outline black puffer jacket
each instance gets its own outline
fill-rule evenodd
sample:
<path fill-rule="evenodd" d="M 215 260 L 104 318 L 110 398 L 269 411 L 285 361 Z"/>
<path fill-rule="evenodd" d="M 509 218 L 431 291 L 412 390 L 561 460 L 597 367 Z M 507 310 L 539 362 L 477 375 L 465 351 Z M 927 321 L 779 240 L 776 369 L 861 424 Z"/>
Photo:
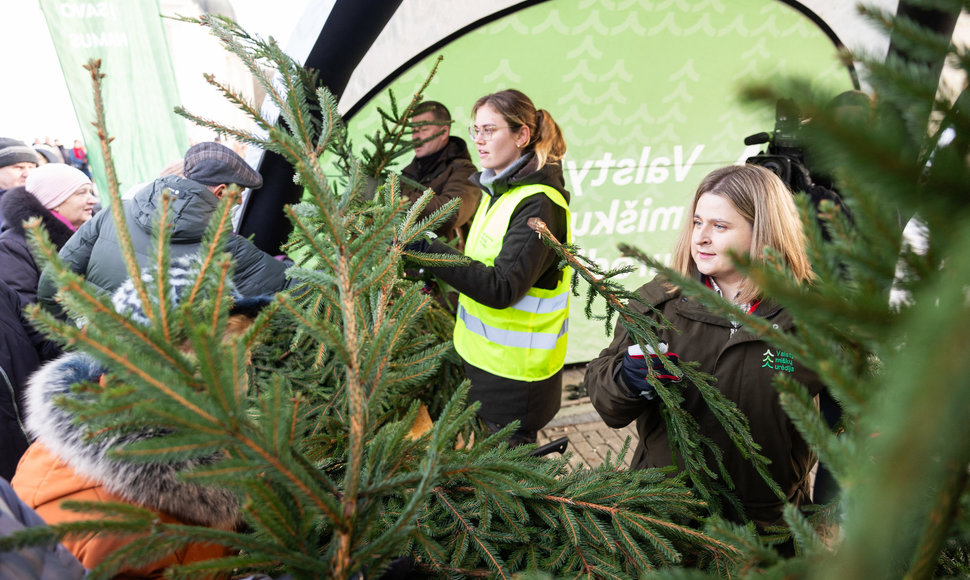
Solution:
<path fill-rule="evenodd" d="M 23 414 L 23 395 L 29 376 L 45 361 L 55 357 L 61 352 L 56 344 L 47 340 L 26 321 L 22 313 L 23 304 L 18 295 L 4 283 L 0 281 L 0 443 L 0 476 L 8 479 L 13 476 L 18 462 L 29 444 L 21 425 Z"/>
<path fill-rule="evenodd" d="M 178 176 L 166 176 L 155 181 L 124 203 L 124 213 L 139 265 L 143 268 L 149 264 L 152 234 L 164 191 L 169 191 L 174 197 L 170 206 L 172 232 L 170 253 L 172 258 L 197 253 L 206 229 L 219 203 L 219 199 L 201 184 Z M 122 254 L 115 222 L 110 211 L 105 210 L 83 225 L 60 251 L 60 257 L 76 272 L 83 275 L 88 281 L 107 293 L 113 292 L 128 276 Z M 233 282 L 237 291 L 244 296 L 274 294 L 288 285 L 285 276 L 286 264 L 261 251 L 248 240 L 235 234 L 227 240 L 226 249 L 234 258 Z M 54 312 L 58 310 L 53 298 L 57 291 L 52 277 L 45 271 L 41 277 L 38 290 L 39 301 L 45 308 Z"/>
<path fill-rule="evenodd" d="M 23 222 L 32 217 L 40 217 L 43 225 L 55 246 L 60 250 L 74 233 L 72 229 L 43 206 L 37 198 L 22 186 L 9 189 L 0 199 L 0 213 L 6 217 L 4 232 L 0 235 L 0 279 L 19 294 L 24 303 L 32 303 L 37 301 L 37 289 L 41 270 L 30 249 Z"/>

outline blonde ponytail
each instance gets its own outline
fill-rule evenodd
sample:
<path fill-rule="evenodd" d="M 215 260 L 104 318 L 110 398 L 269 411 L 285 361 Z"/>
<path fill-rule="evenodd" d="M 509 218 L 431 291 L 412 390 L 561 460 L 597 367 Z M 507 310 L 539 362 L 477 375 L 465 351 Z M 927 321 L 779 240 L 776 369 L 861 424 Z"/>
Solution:
<path fill-rule="evenodd" d="M 538 161 L 539 168 L 548 163 L 555 163 L 562 159 L 566 151 L 566 144 L 561 129 L 548 112 L 540 108 L 535 114 L 536 124 L 535 132 L 536 137 L 530 143 Z"/>

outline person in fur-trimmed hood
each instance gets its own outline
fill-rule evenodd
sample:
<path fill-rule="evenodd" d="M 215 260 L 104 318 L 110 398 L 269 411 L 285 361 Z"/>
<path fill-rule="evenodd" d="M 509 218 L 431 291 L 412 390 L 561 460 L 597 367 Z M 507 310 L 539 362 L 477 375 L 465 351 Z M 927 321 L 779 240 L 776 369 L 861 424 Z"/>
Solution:
<path fill-rule="evenodd" d="M 64 164 L 49 164 L 33 170 L 27 178 L 25 185 L 9 189 L 0 199 L 0 213 L 5 219 L 3 232 L 0 236 L 0 279 L 19 294 L 26 305 L 37 301 L 37 289 L 41 271 L 28 244 L 24 222 L 33 217 L 39 217 L 51 240 L 58 249 L 64 246 L 79 226 L 91 218 L 97 199 L 92 190 L 93 185 L 90 179 L 79 170 Z"/>
<path fill-rule="evenodd" d="M 18 495 L 49 524 L 92 519 L 100 516 L 66 510 L 61 507 L 62 501 L 124 502 L 153 510 L 161 522 L 187 524 L 230 530 L 240 525 L 240 507 L 236 496 L 228 490 L 189 483 L 178 477 L 180 472 L 211 461 L 216 458 L 171 463 L 126 461 L 113 458 L 110 452 L 126 444 L 152 437 L 152 431 L 138 432 L 112 438 L 89 440 L 83 423 L 79 425 L 72 410 L 55 401 L 83 396 L 70 389 L 72 384 L 102 381 L 107 369 L 90 355 L 73 351 L 43 366 L 29 381 L 26 405 L 26 427 L 36 439 L 22 459 L 11 483 Z M 160 578 L 166 567 L 227 556 L 231 551 L 223 546 L 197 543 L 189 545 L 162 559 L 137 568 L 119 571 L 124 578 Z M 88 568 L 93 568 L 106 557 L 132 541 L 133 537 L 99 533 L 89 536 L 68 538 L 62 543 Z M 148 321 L 130 278 L 113 295 L 114 308 L 140 324 Z M 170 269 L 169 280 L 174 297 L 191 286 L 194 279 L 187 261 L 177 260 Z M 253 319 L 248 314 L 230 314 L 229 332 L 236 334 L 243 331 Z"/>

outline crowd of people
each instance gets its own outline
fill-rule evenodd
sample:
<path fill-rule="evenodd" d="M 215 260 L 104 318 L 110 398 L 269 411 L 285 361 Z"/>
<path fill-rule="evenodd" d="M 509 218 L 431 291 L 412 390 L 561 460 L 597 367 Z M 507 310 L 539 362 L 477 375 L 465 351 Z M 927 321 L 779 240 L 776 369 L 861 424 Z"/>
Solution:
<path fill-rule="evenodd" d="M 402 170 L 406 195 L 414 201 L 429 187 L 436 195 L 423 211 L 428 216 L 450 200 L 460 200 L 459 210 L 431 235 L 404 248 L 407 253 L 464 254 L 469 265 L 426 268 L 457 293 L 453 342 L 471 385 L 470 400 L 480 402 L 480 420 L 491 433 L 517 422 L 509 445 L 531 444 L 559 410 L 568 331 L 571 272 L 559 268 L 557 255 L 531 229 L 528 221 L 539 217 L 562 242 L 572 242 L 569 202 L 561 161 L 566 152 L 567 132 L 521 91 L 510 89 L 484 95 L 473 104 L 468 135 L 482 167 L 477 170 L 465 141 L 451 134 L 452 117 L 444 105 L 430 100 L 418 105 L 413 118 L 414 160 Z M 0 139 L 0 321 L 4 328 L 0 362 L 10 389 L 2 408 L 4 448 L 0 472 L 24 502 L 47 520 L 64 521 L 76 516 L 57 507 L 60 499 L 77 496 L 114 499 L 148 507 L 171 518 L 173 511 L 132 475 L 104 462 L 105 449 L 84 450 L 77 427 L 51 406 L 52 397 L 70 395 L 70 382 L 95 379 L 105 371 L 79 353 L 63 353 L 23 320 L 22 306 L 37 301 L 60 317 L 58 290 L 50 273 L 41 269 L 26 240 L 25 220 L 39 218 L 68 266 L 104 294 L 125 292 L 125 271 L 112 212 L 94 213 L 96 200 L 83 146 L 64 149 L 58 142 L 27 144 Z M 748 417 L 753 438 L 769 461 L 771 474 L 794 506 L 811 503 L 809 472 L 816 460 L 780 406 L 770 370 L 761 365 L 767 342 L 735 319 L 714 314 L 671 281 L 659 277 L 637 290 L 642 302 L 629 305 L 645 316 L 668 321 L 673 325 L 659 335 L 667 350 L 665 364 L 656 364 L 658 353 L 644 353 L 621 325 L 612 342 L 588 365 L 587 386 L 592 403 L 606 424 L 619 429 L 635 421 L 639 437 L 632 469 L 674 465 L 655 381 L 681 381 L 676 361 L 693 361 L 716 379 L 716 387 Z M 813 276 L 792 191 L 773 173 L 754 164 L 716 168 L 699 183 L 673 254 L 673 267 L 746 312 L 791 332 L 791 316 L 735 267 L 735 255 L 763 261 L 767 251 L 782 258 L 795 280 L 810 285 Z M 172 256 L 196 254 L 210 217 L 232 184 L 258 190 L 263 178 L 232 150 L 214 141 L 192 145 L 179 165 L 125 199 L 123 213 L 140 264 L 147 264 L 157 208 L 165 191 L 174 193 Z M 774 495 L 748 460 L 736 449 L 695 390 L 685 389 L 683 406 L 698 422 L 702 434 L 718 444 L 744 513 L 727 514 L 737 521 L 754 521 L 761 529 L 780 524 L 785 501 Z M 288 288 L 286 257 L 270 256 L 239 235 L 226 246 L 235 263 L 233 285 L 242 296 L 270 295 Z M 214 526 L 235 526 L 233 504 L 215 514 L 175 513 L 175 520 Z M 93 566 L 113 544 L 101 537 L 99 542 L 67 545 L 84 566 Z M 796 376 L 814 397 L 821 389 L 819 378 L 800 368 Z M 207 558 L 219 555 L 202 551 L 179 558 Z M 204 505 L 223 505 L 217 492 Z M 61 483 L 53 487 L 37 483 L 52 477 Z M 178 490 L 185 499 L 200 490 Z"/>
<path fill-rule="evenodd" d="M 37 136 L 31 146 L 39 155 L 39 164 L 54 163 L 64 163 L 76 168 L 86 174 L 89 178 L 92 176 L 89 164 L 87 151 L 80 139 L 74 139 L 72 147 L 68 148 L 63 145 L 59 139 L 46 137 L 42 140 Z"/>

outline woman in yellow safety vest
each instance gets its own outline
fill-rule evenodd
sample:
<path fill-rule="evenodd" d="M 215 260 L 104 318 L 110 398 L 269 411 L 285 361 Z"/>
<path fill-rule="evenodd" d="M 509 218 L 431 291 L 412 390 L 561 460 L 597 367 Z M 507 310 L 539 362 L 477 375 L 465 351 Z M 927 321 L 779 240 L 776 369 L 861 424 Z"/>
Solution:
<path fill-rule="evenodd" d="M 465 245 L 465 255 L 472 259 L 471 265 L 428 269 L 460 293 L 454 337 L 455 348 L 462 358 L 471 386 L 470 400 L 482 402 L 478 413 L 492 432 L 517 419 L 521 424 L 509 442 L 513 445 L 536 442 L 537 433 L 559 411 L 562 388 L 562 371 L 567 341 L 570 271 L 558 269 L 559 260 L 527 224 L 529 218 L 541 218 L 560 241 L 571 241 L 568 197 L 560 161 L 567 149 L 561 130 L 547 111 L 538 109 L 524 93 L 511 88 L 479 98 L 473 108 L 474 123 L 468 130 L 478 152 L 483 170 L 469 178 L 486 193 L 475 214 Z M 438 241 L 421 241 L 413 250 L 434 253 L 455 253 L 453 249 Z"/>

